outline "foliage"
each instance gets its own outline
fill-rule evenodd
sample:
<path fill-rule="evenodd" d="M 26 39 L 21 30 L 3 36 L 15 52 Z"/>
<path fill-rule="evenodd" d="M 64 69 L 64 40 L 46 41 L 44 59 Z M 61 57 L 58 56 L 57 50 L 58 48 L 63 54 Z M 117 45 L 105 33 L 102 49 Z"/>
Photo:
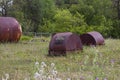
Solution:
<path fill-rule="evenodd" d="M 53 18 L 54 22 L 52 22 L 48 21 L 45 25 L 45 26 L 44 28 L 47 29 L 45 28 L 46 27 L 48 28 L 50 32 L 61 32 L 70 31 L 75 32 L 75 28 L 79 26 L 79 27 L 87 24 L 85 23 L 82 15 L 77 12 L 76 14 L 72 15 L 69 10 L 65 9 L 60 9 L 62 10 L 57 10 L 57 12 L 55 16 Z"/>
<path fill-rule="evenodd" d="M 9 10 L 11 10 L 7 13 L 9 13 L 8 16 L 11 16 L 16 18 L 20 23 L 22 27 L 23 31 L 32 31 L 33 30 L 32 26 L 33 28 L 33 25 L 31 21 L 32 20 L 30 20 L 25 17 L 25 15 L 24 10 L 25 12 L 24 8 L 25 10 L 26 0 L 21 0 L 17 1 L 19 0 L 14 0 L 13 4 Z"/>
<path fill-rule="evenodd" d="M 13 0 L 1 0 L 0 3 L 0 15 L 3 16 L 7 16 L 8 14 L 9 9 L 9 7 L 10 9 L 13 4 Z"/>
<path fill-rule="evenodd" d="M 118 27 L 120 26 L 119 23 L 118 17 L 119 11 L 117 8 L 120 5 L 117 5 L 117 2 L 109 0 L 1 0 L 0 3 L 0 15 L 3 16 L 11 16 L 16 18 L 20 23 L 24 32 L 26 31 L 33 32 L 52 32 L 50 33 L 59 32 L 69 31 L 77 33 L 84 33 L 87 31 L 97 30 L 107 37 L 110 37 L 119 38 L 119 32 Z M 115 31 L 115 33 L 111 34 L 111 31 Z M 117 24 L 119 25 L 116 25 Z"/>
<path fill-rule="evenodd" d="M 32 37 L 28 36 L 21 36 L 20 41 L 28 41 L 32 39 Z"/>
<path fill-rule="evenodd" d="M 29 0 L 25 1 L 27 2 L 26 6 L 25 9 L 26 7 L 25 12 L 26 10 L 25 16 L 29 19 L 30 19 L 33 24 L 34 28 L 33 26 L 33 31 L 36 32 L 37 32 L 40 26 L 43 25 L 44 22 L 43 21 L 44 18 L 49 20 L 50 19 L 53 17 L 55 11 L 55 7 L 53 1 L 54 0 Z"/>
<path fill-rule="evenodd" d="M 120 20 L 114 20 L 113 23 L 113 29 L 110 31 L 114 33 L 111 33 L 111 36 L 114 38 L 120 38 L 119 34 L 120 36 Z"/>

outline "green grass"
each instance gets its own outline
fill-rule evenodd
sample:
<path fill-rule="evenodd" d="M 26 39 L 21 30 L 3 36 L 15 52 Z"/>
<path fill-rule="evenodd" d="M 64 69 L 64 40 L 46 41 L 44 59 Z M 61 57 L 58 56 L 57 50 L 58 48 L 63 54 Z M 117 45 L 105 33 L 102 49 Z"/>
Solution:
<path fill-rule="evenodd" d="M 66 55 L 68 56 L 53 57 L 47 56 L 48 52 L 49 44 L 49 39 L 43 41 L 42 42 L 40 38 L 36 38 L 31 41 L 21 41 L 17 43 L 1 43 L 0 46 L 0 80 L 1 80 L 2 76 L 4 76 L 5 73 L 8 73 L 10 76 L 10 80 L 23 80 L 27 77 L 29 77 L 33 80 L 34 74 L 36 71 L 35 66 L 35 62 L 37 61 L 41 63 L 41 62 L 45 62 L 48 66 L 52 63 L 55 63 L 57 71 L 58 71 L 58 76 L 63 80 L 67 80 L 65 79 L 70 78 L 73 80 L 94 80 L 97 78 L 99 78 L 99 80 L 104 80 L 105 78 L 108 80 L 119 80 L 120 78 L 120 40 L 118 39 L 106 39 L 105 41 L 105 45 L 101 46 L 96 46 L 96 48 L 85 46 L 84 47 L 83 51 L 82 51 L 78 53 L 73 53 Z"/>

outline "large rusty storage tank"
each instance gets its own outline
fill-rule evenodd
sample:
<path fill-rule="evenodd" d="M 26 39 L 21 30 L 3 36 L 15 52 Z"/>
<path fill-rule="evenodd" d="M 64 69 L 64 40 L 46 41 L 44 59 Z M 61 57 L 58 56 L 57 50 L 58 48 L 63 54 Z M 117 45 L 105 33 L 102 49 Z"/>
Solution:
<path fill-rule="evenodd" d="M 79 50 L 82 50 L 82 44 L 80 39 L 79 36 L 73 33 L 69 32 L 64 32 L 62 33 L 57 33 L 53 35 L 49 45 L 49 55 L 66 55 L 67 51 L 68 52 Z"/>
<path fill-rule="evenodd" d="M 15 42 L 19 41 L 20 37 L 21 37 L 22 31 L 21 26 L 15 18 L 9 17 L 0 17 L 0 42 L 7 42 L 7 41 L 11 42 Z"/>
<path fill-rule="evenodd" d="M 98 32 L 94 31 L 93 31 L 91 32 L 90 32 L 80 35 L 80 38 L 83 45 L 103 45 L 104 43 L 104 39 L 102 35 Z"/>

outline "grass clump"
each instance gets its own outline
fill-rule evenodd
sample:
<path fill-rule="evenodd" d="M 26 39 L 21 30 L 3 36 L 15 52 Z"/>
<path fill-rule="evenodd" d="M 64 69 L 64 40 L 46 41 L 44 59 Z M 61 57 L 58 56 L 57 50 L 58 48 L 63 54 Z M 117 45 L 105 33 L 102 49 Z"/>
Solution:
<path fill-rule="evenodd" d="M 32 39 L 34 37 L 28 36 L 26 36 L 22 35 L 20 39 L 20 41 L 28 41 Z"/>

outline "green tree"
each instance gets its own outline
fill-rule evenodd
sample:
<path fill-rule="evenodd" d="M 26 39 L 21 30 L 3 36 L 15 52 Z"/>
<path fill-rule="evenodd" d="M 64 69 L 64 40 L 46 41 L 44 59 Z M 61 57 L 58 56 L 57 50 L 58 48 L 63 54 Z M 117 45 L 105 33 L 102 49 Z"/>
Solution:
<path fill-rule="evenodd" d="M 32 31 L 32 24 L 31 20 L 26 18 L 25 14 L 26 0 L 14 0 L 12 5 L 9 9 L 8 14 L 8 16 L 11 16 L 17 19 L 21 25 L 22 26 L 22 30 L 25 31 Z"/>
<path fill-rule="evenodd" d="M 112 7 L 114 11 L 113 14 L 114 12 L 114 18 L 118 18 L 116 19 L 120 20 L 120 0 L 112 0 Z"/>
<path fill-rule="evenodd" d="M 72 15 L 68 9 L 63 9 L 61 10 L 57 10 L 57 12 L 55 16 L 54 17 L 54 21 L 52 22 L 48 21 L 44 26 L 44 29 L 48 28 L 48 32 L 53 32 L 51 33 L 56 32 L 63 32 L 68 31 L 75 32 L 77 27 L 80 27 L 87 24 L 84 22 L 83 16 L 78 13 L 77 13 L 74 15 Z"/>
<path fill-rule="evenodd" d="M 85 31 L 96 30 L 103 33 L 104 34 L 106 35 L 104 36 L 111 34 L 109 33 L 111 32 L 107 31 L 112 29 L 112 21 L 114 13 L 112 7 L 112 1 L 108 0 L 79 0 L 79 3 L 76 5 L 71 5 L 71 7 L 69 9 L 72 14 L 75 14 L 77 12 L 83 15 L 84 15 L 85 22 L 86 22 L 88 26 L 85 28 L 87 30 Z M 107 35 L 106 30 L 108 33 Z"/>
<path fill-rule="evenodd" d="M 8 16 L 9 9 L 13 4 L 13 0 L 1 0 L 0 3 L 0 15 L 3 16 Z"/>
<path fill-rule="evenodd" d="M 53 0 L 28 0 L 26 1 L 27 3 L 25 9 L 25 16 L 29 19 L 30 19 L 33 24 L 34 28 L 33 26 L 33 31 L 36 32 L 40 29 L 38 28 L 41 27 L 44 23 L 44 18 L 48 20 L 52 18 L 55 12 L 55 5 Z"/>

